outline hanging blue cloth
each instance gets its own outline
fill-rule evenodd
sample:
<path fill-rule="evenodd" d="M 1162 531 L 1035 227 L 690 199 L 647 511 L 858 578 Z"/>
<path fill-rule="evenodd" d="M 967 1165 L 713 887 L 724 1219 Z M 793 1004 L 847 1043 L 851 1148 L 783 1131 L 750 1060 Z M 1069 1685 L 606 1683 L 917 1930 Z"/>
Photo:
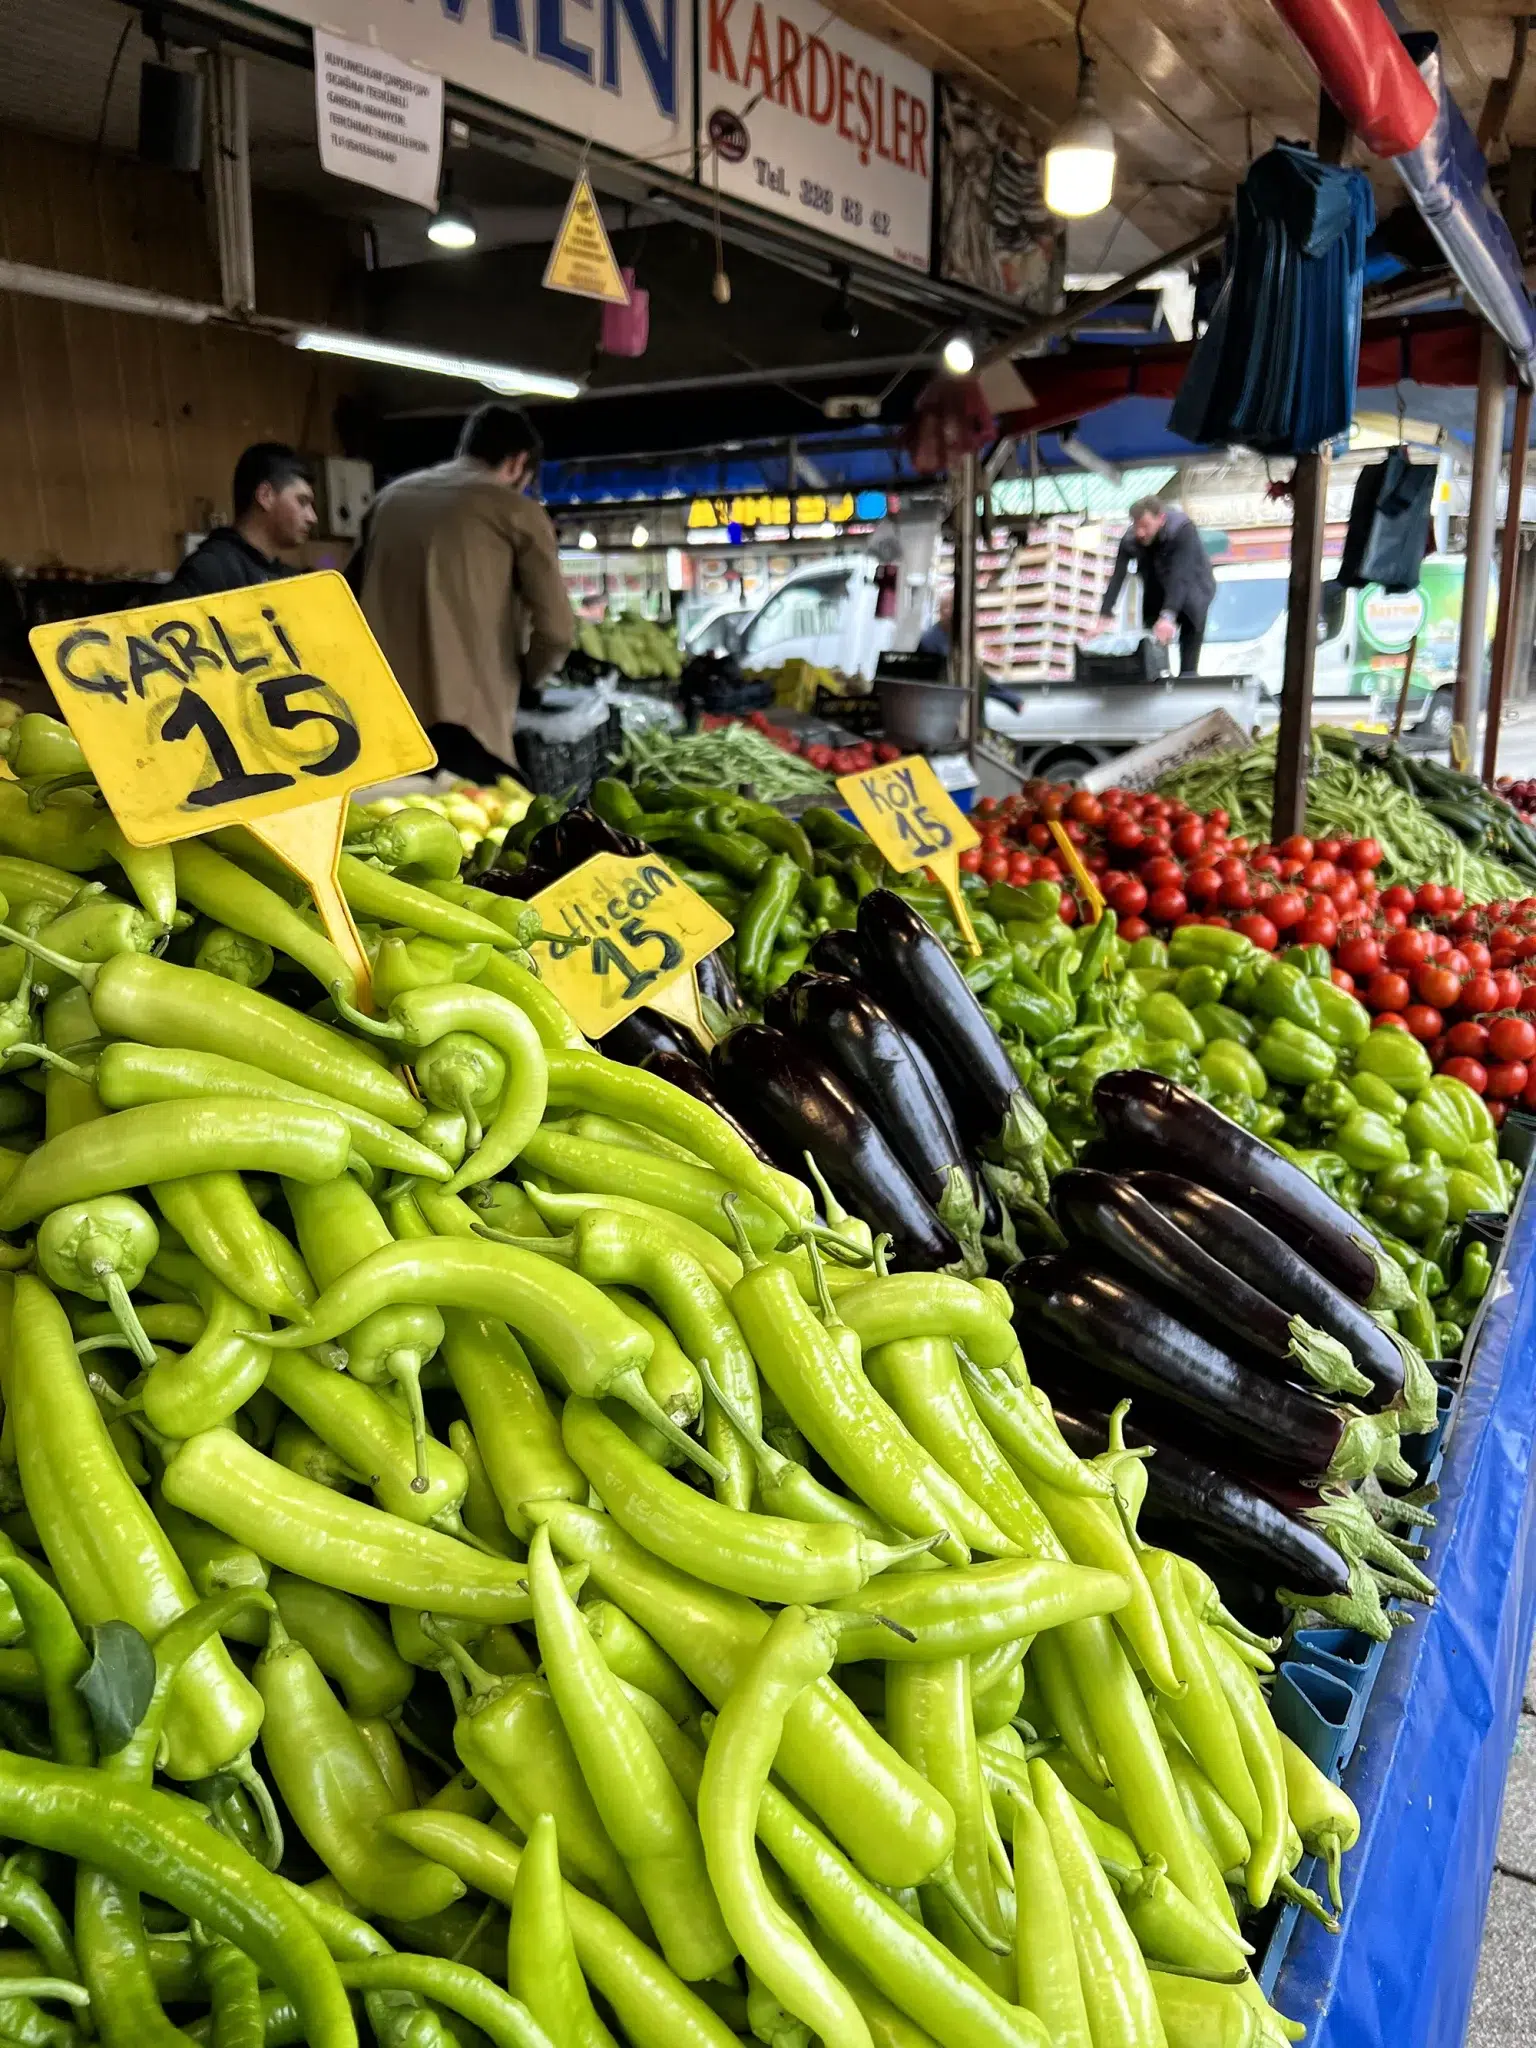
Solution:
<path fill-rule="evenodd" d="M 1360 336 L 1366 241 L 1376 222 L 1370 182 L 1361 172 L 1324 164 L 1309 150 L 1281 142 L 1254 163 L 1238 190 L 1225 279 L 1206 333 L 1198 344 L 1169 421 L 1172 430 L 1202 445 L 1242 444 L 1264 454 L 1306 453 L 1346 433 L 1351 422 Z"/>

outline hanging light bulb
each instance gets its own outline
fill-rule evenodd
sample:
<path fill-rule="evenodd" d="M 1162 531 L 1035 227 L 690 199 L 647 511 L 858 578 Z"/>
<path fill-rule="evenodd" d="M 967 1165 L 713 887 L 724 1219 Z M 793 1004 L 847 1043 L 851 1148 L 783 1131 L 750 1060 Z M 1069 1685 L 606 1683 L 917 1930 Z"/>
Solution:
<path fill-rule="evenodd" d="M 947 338 L 942 351 L 942 362 L 946 371 L 955 376 L 967 376 L 973 370 L 975 362 L 974 347 L 969 337 L 962 331 Z"/>
<path fill-rule="evenodd" d="M 644 548 L 649 540 L 649 531 L 643 524 L 636 524 L 631 535 L 631 544 L 635 549 Z"/>
<path fill-rule="evenodd" d="M 590 529 L 583 529 L 580 533 L 578 539 L 578 547 L 584 551 L 594 551 L 598 544 L 596 534 Z"/>
<path fill-rule="evenodd" d="M 1085 218 L 1103 211 L 1110 204 L 1116 168 L 1116 144 L 1113 129 L 1099 111 L 1095 91 L 1096 65 L 1086 56 L 1079 27 L 1079 79 L 1077 103 L 1073 113 L 1052 138 L 1043 160 L 1043 197 L 1049 212 L 1068 219 Z"/>
<path fill-rule="evenodd" d="M 427 237 L 434 245 L 449 250 L 460 251 L 475 247 L 478 238 L 475 223 L 468 209 L 452 197 L 452 177 L 449 173 L 444 179 L 438 208 L 426 228 Z"/>

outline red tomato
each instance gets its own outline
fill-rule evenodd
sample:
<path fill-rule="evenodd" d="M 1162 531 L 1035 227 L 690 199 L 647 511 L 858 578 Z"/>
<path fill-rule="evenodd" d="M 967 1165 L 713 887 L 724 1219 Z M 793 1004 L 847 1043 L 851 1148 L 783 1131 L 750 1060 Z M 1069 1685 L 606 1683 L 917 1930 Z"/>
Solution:
<path fill-rule="evenodd" d="M 1184 870 L 1180 863 L 1164 855 L 1155 855 L 1141 863 L 1138 871 L 1140 878 L 1150 890 L 1168 887 L 1180 887 L 1184 880 Z"/>
<path fill-rule="evenodd" d="M 1403 1020 L 1409 1032 L 1418 1039 L 1427 1043 L 1440 1036 L 1443 1021 L 1439 1010 L 1426 1004 L 1416 1004 L 1408 1007 L 1403 1013 Z"/>
<path fill-rule="evenodd" d="M 1314 842 L 1314 858 L 1323 861 L 1337 863 L 1346 842 L 1336 835 Z"/>
<path fill-rule="evenodd" d="M 1252 894 L 1253 904 L 1256 909 L 1267 910 L 1279 892 L 1269 881 L 1261 879 L 1252 884 Z"/>
<path fill-rule="evenodd" d="M 1110 885 L 1106 893 L 1106 900 L 1121 920 L 1131 917 L 1138 917 L 1147 906 L 1148 892 L 1143 883 L 1135 877 L 1126 876 Z"/>
<path fill-rule="evenodd" d="M 1069 818 L 1063 824 L 1063 830 L 1069 843 L 1078 846 L 1084 845 L 1087 841 L 1088 834 L 1086 828 L 1077 820 Z"/>
<path fill-rule="evenodd" d="M 1488 1049 L 1489 1033 L 1485 1026 L 1473 1020 L 1464 1020 L 1453 1025 L 1447 1035 L 1448 1049 L 1453 1055 L 1481 1059 Z"/>
<path fill-rule="evenodd" d="M 1502 1100 L 1488 1102 L 1487 1106 L 1490 1118 L 1494 1124 L 1496 1129 L 1501 1127 L 1509 1110 L 1512 1106 L 1509 1102 Z"/>
<path fill-rule="evenodd" d="M 1253 857 L 1249 864 L 1254 871 L 1269 874 L 1278 874 L 1280 870 L 1280 861 L 1276 855 L 1266 851 Z"/>
<path fill-rule="evenodd" d="M 1486 1092 L 1488 1084 L 1488 1072 L 1478 1060 L 1468 1057 L 1453 1057 L 1446 1062 L 1440 1071 L 1446 1075 L 1461 1081 L 1480 1095 Z"/>
<path fill-rule="evenodd" d="M 1105 808 L 1100 798 L 1091 791 L 1077 789 L 1069 798 L 1067 804 L 1067 816 L 1087 826 L 1097 826 L 1103 823 Z"/>
<path fill-rule="evenodd" d="M 1445 907 L 1447 911 L 1459 911 L 1465 901 L 1464 891 L 1448 884 L 1445 888 Z"/>
<path fill-rule="evenodd" d="M 1413 889 L 1403 884 L 1394 884 L 1382 893 L 1381 900 L 1384 906 L 1390 908 L 1395 907 L 1410 912 L 1415 906 L 1415 893 Z"/>
<path fill-rule="evenodd" d="M 1440 964 L 1464 979 L 1472 970 L 1464 952 L 1453 947 L 1443 954 L 1438 956 Z"/>
<path fill-rule="evenodd" d="M 1185 881 L 1185 891 L 1192 901 L 1213 903 L 1220 897 L 1223 885 L 1220 875 L 1214 868 L 1202 865 L 1191 869 Z"/>
<path fill-rule="evenodd" d="M 1026 836 L 1029 844 L 1036 849 L 1042 851 L 1054 844 L 1053 836 L 1046 824 L 1038 822 L 1029 826 Z"/>
<path fill-rule="evenodd" d="M 1488 1049 L 1495 1062 L 1531 1061 L 1536 1055 L 1536 1028 L 1527 1019 L 1518 1017 L 1500 1017 L 1491 1024 L 1488 1031 Z"/>
<path fill-rule="evenodd" d="M 1331 887 L 1337 879 L 1337 869 L 1331 860 L 1315 859 L 1304 866 L 1299 877 L 1303 887 L 1314 890 L 1325 890 Z"/>
<path fill-rule="evenodd" d="M 1136 914 L 1119 920 L 1118 935 L 1128 943 L 1134 940 L 1151 934 L 1151 928 L 1145 919 Z"/>
<path fill-rule="evenodd" d="M 1504 1009 L 1512 1009 L 1518 1006 L 1524 985 L 1519 975 L 1507 969 L 1493 976 L 1499 987 L 1499 998 L 1497 1007 Z"/>
<path fill-rule="evenodd" d="M 1338 926 L 1330 908 L 1324 909 L 1320 908 L 1309 913 L 1295 929 L 1295 942 L 1301 945 L 1318 945 L 1331 952 L 1337 940 Z"/>
<path fill-rule="evenodd" d="M 1434 882 L 1426 882 L 1421 884 L 1416 892 L 1416 906 L 1420 911 L 1430 915 L 1441 915 L 1445 907 L 1445 890 L 1442 884 Z"/>
<path fill-rule="evenodd" d="M 1226 910 L 1245 911 L 1252 907 L 1253 893 L 1246 877 L 1240 875 L 1221 883 L 1219 899 L 1221 906 Z"/>
<path fill-rule="evenodd" d="M 1455 917 L 1451 928 L 1454 934 L 1463 940 L 1475 934 L 1480 927 L 1481 919 L 1476 911 L 1465 911 Z"/>
<path fill-rule="evenodd" d="M 1279 850 L 1284 858 L 1296 860 L 1304 864 L 1312 859 L 1314 855 L 1313 843 L 1306 835 L 1291 835 L 1280 844 Z"/>
<path fill-rule="evenodd" d="M 1000 808 L 999 799 L 993 796 L 986 796 L 979 800 L 974 807 L 976 812 L 983 816 L 990 816 Z"/>
<path fill-rule="evenodd" d="M 1034 859 L 1031 864 L 1030 880 L 1058 882 L 1064 880 L 1064 870 L 1061 864 L 1053 858 L 1046 856 L 1041 856 Z"/>
<path fill-rule="evenodd" d="M 1004 882 L 1008 879 L 1011 863 L 1009 857 L 1001 853 L 995 853 L 987 856 L 982 862 L 980 871 L 984 879 L 989 882 Z"/>
<path fill-rule="evenodd" d="M 1405 929 L 1393 933 L 1386 943 L 1384 950 L 1386 959 L 1393 967 L 1406 968 L 1422 965 L 1429 957 L 1429 947 L 1426 934 L 1417 929 Z"/>
<path fill-rule="evenodd" d="M 1238 918 L 1235 929 L 1263 951 L 1270 952 L 1277 946 L 1279 934 L 1271 918 L 1260 913 L 1254 912 Z"/>
<path fill-rule="evenodd" d="M 1141 826 L 1134 817 L 1122 814 L 1111 816 L 1106 827 L 1106 835 L 1109 845 L 1117 851 L 1134 852 L 1142 846 L 1144 836 Z"/>
<path fill-rule="evenodd" d="M 1267 912 L 1277 929 L 1283 932 L 1298 924 L 1306 915 L 1306 902 L 1298 890 L 1283 890 L 1272 899 Z"/>
<path fill-rule="evenodd" d="M 1414 992 L 1421 1002 L 1440 1009 L 1449 1008 L 1455 1004 L 1461 988 L 1461 978 L 1439 964 L 1427 964 L 1419 967 L 1413 978 Z"/>
<path fill-rule="evenodd" d="M 1459 1008 L 1473 1015 L 1483 1014 L 1499 1007 L 1501 993 L 1497 982 L 1491 974 L 1481 972 L 1470 975 L 1462 986 L 1458 1003 Z"/>
<path fill-rule="evenodd" d="M 1399 904 L 1382 907 L 1380 914 L 1381 922 L 1391 929 L 1398 930 L 1404 929 L 1407 924 L 1407 913 Z"/>
<path fill-rule="evenodd" d="M 1375 939 L 1362 935 L 1350 937 L 1340 946 L 1336 957 L 1339 965 L 1357 979 L 1368 978 L 1381 965 L 1381 949 Z"/>
<path fill-rule="evenodd" d="M 1523 937 L 1515 949 L 1517 961 L 1526 961 L 1536 956 L 1536 932 Z"/>
<path fill-rule="evenodd" d="M 1536 1011 L 1536 981 L 1524 985 L 1522 989 L 1518 1007 L 1522 1011 Z"/>
<path fill-rule="evenodd" d="M 1032 879 L 1033 857 L 1026 851 L 1022 851 L 1010 857 L 1008 879 L 1011 884 L 1022 887 Z"/>
<path fill-rule="evenodd" d="M 1063 889 L 1058 906 L 1058 913 L 1062 921 L 1070 926 L 1077 923 L 1079 915 L 1077 901 L 1069 891 Z"/>
<path fill-rule="evenodd" d="M 1428 934 L 1431 959 L 1439 960 L 1452 951 L 1451 942 L 1446 934 L 1438 932 L 1432 932 Z"/>
<path fill-rule="evenodd" d="M 1376 1015 L 1373 1020 L 1373 1028 L 1389 1028 L 1407 1031 L 1407 1027 L 1402 1016 L 1394 1012 L 1383 1012 Z"/>
<path fill-rule="evenodd" d="M 1110 864 L 1106 855 L 1101 852 L 1096 852 L 1085 855 L 1084 864 L 1090 873 L 1101 876 L 1107 872 Z"/>
<path fill-rule="evenodd" d="M 1354 840 L 1345 850 L 1343 857 L 1348 866 L 1358 873 L 1363 870 L 1373 870 L 1380 865 L 1384 853 L 1379 843 L 1371 837 Z"/>
<path fill-rule="evenodd" d="M 1241 878 L 1246 879 L 1248 872 L 1247 863 L 1233 856 L 1227 855 L 1213 861 L 1216 872 L 1223 882 Z"/>
<path fill-rule="evenodd" d="M 1171 882 L 1155 888 L 1149 897 L 1148 911 L 1152 921 L 1170 923 L 1188 911 L 1188 900 L 1183 890 Z"/>
<path fill-rule="evenodd" d="M 1250 849 L 1250 843 L 1246 835 L 1239 835 L 1229 842 L 1231 852 L 1235 855 L 1247 856 Z"/>
<path fill-rule="evenodd" d="M 1230 827 L 1230 814 L 1226 809 L 1217 807 L 1206 814 L 1206 823 L 1210 826 L 1225 831 Z"/>
<path fill-rule="evenodd" d="M 1206 844 L 1206 829 L 1197 819 L 1190 819 L 1177 825 L 1172 836 L 1173 851 L 1186 860 L 1201 852 Z"/>
<path fill-rule="evenodd" d="M 978 846 L 967 849 L 958 856 L 958 864 L 962 872 L 975 873 L 980 871 L 983 859 L 982 849 Z"/>
<path fill-rule="evenodd" d="M 1383 968 L 1372 975 L 1366 986 L 1363 999 L 1369 1008 L 1378 1011 L 1402 1012 L 1408 1005 L 1411 994 L 1410 984 L 1403 975 Z"/>
<path fill-rule="evenodd" d="M 1520 942 L 1522 935 L 1519 929 L 1506 922 L 1498 925 L 1491 933 L 1489 939 L 1490 947 L 1497 950 L 1513 950 Z"/>
<path fill-rule="evenodd" d="M 1342 916 L 1358 907 L 1360 899 L 1359 886 L 1353 875 L 1342 871 L 1326 893 Z"/>
<path fill-rule="evenodd" d="M 1282 879 L 1289 881 L 1300 875 L 1306 863 L 1287 857 L 1281 857 L 1278 871 Z"/>
<path fill-rule="evenodd" d="M 1342 989 L 1347 993 L 1355 993 L 1356 985 L 1353 975 L 1341 968 L 1336 967 L 1331 970 L 1331 979 L 1334 985 Z"/>

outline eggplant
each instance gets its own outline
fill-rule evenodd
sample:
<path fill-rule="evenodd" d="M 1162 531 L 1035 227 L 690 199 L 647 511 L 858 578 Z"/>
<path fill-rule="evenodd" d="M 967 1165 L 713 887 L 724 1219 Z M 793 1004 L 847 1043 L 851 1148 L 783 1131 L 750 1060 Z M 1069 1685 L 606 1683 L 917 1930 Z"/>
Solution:
<path fill-rule="evenodd" d="M 478 884 L 495 893 L 527 900 L 598 853 L 612 853 L 627 858 L 643 858 L 652 851 L 641 839 L 616 831 L 587 806 L 577 805 L 538 831 L 528 845 L 525 865 L 514 873 L 493 867 L 478 878 Z"/>
<path fill-rule="evenodd" d="M 1151 1165 L 1185 1175 L 1229 1198 L 1287 1240 L 1297 1252 L 1358 1304 L 1391 1307 L 1394 1303 L 1377 1295 L 1395 1281 L 1406 1290 L 1406 1277 L 1362 1223 L 1291 1162 L 1197 1096 L 1160 1074 L 1131 1068 L 1106 1074 L 1094 1086 L 1093 1103 L 1111 1146 L 1121 1153 L 1120 1166 Z"/>
<path fill-rule="evenodd" d="M 601 1046 L 605 1054 L 629 1066 L 644 1067 L 655 1054 L 664 1051 L 674 1052 L 701 1065 L 705 1054 L 698 1043 L 682 1025 L 647 1005 L 640 1005 L 604 1034 Z"/>
<path fill-rule="evenodd" d="M 809 1152 L 839 1200 L 878 1232 L 889 1232 L 900 1264 L 932 1269 L 963 1265 L 962 1248 L 929 1206 L 878 1127 L 846 1086 L 803 1039 L 764 1025 L 744 1025 L 719 1043 L 710 1064 L 737 1121 L 754 1134 L 777 1166 L 798 1177 L 804 1174 L 804 1153 Z"/>
<path fill-rule="evenodd" d="M 724 1016 L 729 1018 L 745 1014 L 745 1008 L 735 981 L 720 951 L 715 951 L 700 961 L 695 971 L 701 997 L 713 1003 Z"/>
<path fill-rule="evenodd" d="M 1238 1446 L 1237 1454 L 1311 1482 L 1363 1477 L 1395 1443 L 1394 1425 L 1383 1418 L 1341 1414 L 1306 1391 L 1256 1371 L 1187 1326 L 1155 1300 L 1076 1252 L 1024 1260 L 1010 1272 L 1007 1283 L 1021 1316 L 1038 1318 L 1055 1344 L 1079 1354 L 1110 1376 L 1189 1410 L 1226 1445 Z M 1028 1354 L 1028 1323 L 1019 1332 Z"/>
<path fill-rule="evenodd" d="M 1178 1312 L 1198 1326 L 1211 1325 L 1263 1355 L 1269 1370 L 1289 1379 L 1302 1373 L 1328 1393 L 1370 1396 L 1373 1382 L 1356 1368 L 1345 1345 L 1278 1305 L 1257 1286 L 1224 1265 L 1126 1179 L 1091 1169 L 1075 1169 L 1057 1177 L 1052 1186 L 1052 1205 L 1069 1238 L 1085 1240 L 1111 1256 L 1111 1262 L 1152 1285 Z"/>
<path fill-rule="evenodd" d="M 1047 1134 L 1043 1119 L 1023 1088 L 998 1037 L 942 941 L 917 911 L 892 891 L 878 889 L 859 904 L 857 932 L 863 982 L 928 1053 L 969 1150 L 998 1143 L 1028 1171 L 1043 1201 L 1048 1189 L 1040 1154 Z"/>
<path fill-rule="evenodd" d="M 809 962 L 815 971 L 844 976 L 860 982 L 864 979 L 858 941 L 855 933 L 845 928 L 832 927 L 817 936 L 810 949 Z"/>
<path fill-rule="evenodd" d="M 947 1100 L 935 1099 L 911 1053 L 911 1040 L 881 1003 L 850 979 L 814 973 L 792 981 L 790 1007 L 795 1027 L 809 1035 L 886 1137 L 927 1200 L 959 1238 L 976 1241 L 982 1216 L 980 1179 L 970 1161 Z"/>
<path fill-rule="evenodd" d="M 798 1028 L 795 1010 L 795 996 L 797 989 L 810 980 L 824 978 L 813 970 L 801 969 L 780 987 L 770 992 L 762 1004 L 762 1021 L 778 1029 L 793 1033 Z"/>
<path fill-rule="evenodd" d="M 1173 1173 L 1144 1168 L 1125 1175 L 1125 1181 L 1229 1271 L 1293 1315 L 1300 1316 L 1346 1346 L 1356 1364 L 1373 1384 L 1373 1405 L 1384 1406 L 1397 1398 L 1405 1384 L 1402 1355 L 1388 1332 L 1271 1229 L 1216 1192 Z"/>
<path fill-rule="evenodd" d="M 765 1164 L 773 1164 L 768 1154 L 748 1130 L 739 1121 L 716 1086 L 709 1070 L 697 1057 L 663 1048 L 653 1053 L 644 1063 L 647 1070 L 672 1084 L 711 1108 L 731 1126 Z"/>

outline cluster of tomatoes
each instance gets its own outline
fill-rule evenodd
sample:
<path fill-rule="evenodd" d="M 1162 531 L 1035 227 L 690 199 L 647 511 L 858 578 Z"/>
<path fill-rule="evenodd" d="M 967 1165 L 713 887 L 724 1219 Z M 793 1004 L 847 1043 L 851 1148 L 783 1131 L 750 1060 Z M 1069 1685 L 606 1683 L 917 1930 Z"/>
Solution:
<path fill-rule="evenodd" d="M 1274 847 L 1230 834 L 1230 816 L 1220 808 L 1200 815 L 1176 800 L 1113 788 L 1102 795 L 1054 784 L 1027 784 L 1017 797 L 979 802 L 974 819 L 983 843 L 962 858 L 962 865 L 992 881 L 1070 880 L 1051 826 L 1058 823 L 1116 913 L 1122 935 L 1131 940 L 1196 920 L 1236 928 L 1265 951 L 1292 944 L 1318 944 L 1332 950 L 1346 924 L 1377 915 L 1382 897 L 1374 876 L 1383 852 L 1374 839 L 1288 839 Z M 1064 915 L 1074 922 L 1077 909 L 1064 901 Z"/>
<path fill-rule="evenodd" d="M 1536 1112 L 1536 978 L 1536 967 L 1536 897 L 1516 903 L 1496 903 L 1439 916 L 1439 929 L 1415 927 L 1393 933 L 1379 948 L 1380 958 L 1373 966 L 1364 948 L 1371 940 L 1355 940 L 1359 968 L 1370 970 L 1358 994 L 1377 1013 L 1376 1024 L 1402 1027 L 1424 1041 L 1437 1071 L 1452 1075 L 1486 1097 L 1497 1122 L 1512 1105 Z M 1340 946 L 1334 958 L 1347 969 L 1347 946 Z"/>
<path fill-rule="evenodd" d="M 765 712 L 756 711 L 745 722 L 783 751 L 803 757 L 810 766 L 836 776 L 863 773 L 878 763 L 882 764 L 902 757 L 903 748 L 890 741 L 854 740 L 838 745 L 800 735 L 774 722 Z M 706 728 L 733 722 L 727 717 L 707 718 L 703 722 Z"/>

